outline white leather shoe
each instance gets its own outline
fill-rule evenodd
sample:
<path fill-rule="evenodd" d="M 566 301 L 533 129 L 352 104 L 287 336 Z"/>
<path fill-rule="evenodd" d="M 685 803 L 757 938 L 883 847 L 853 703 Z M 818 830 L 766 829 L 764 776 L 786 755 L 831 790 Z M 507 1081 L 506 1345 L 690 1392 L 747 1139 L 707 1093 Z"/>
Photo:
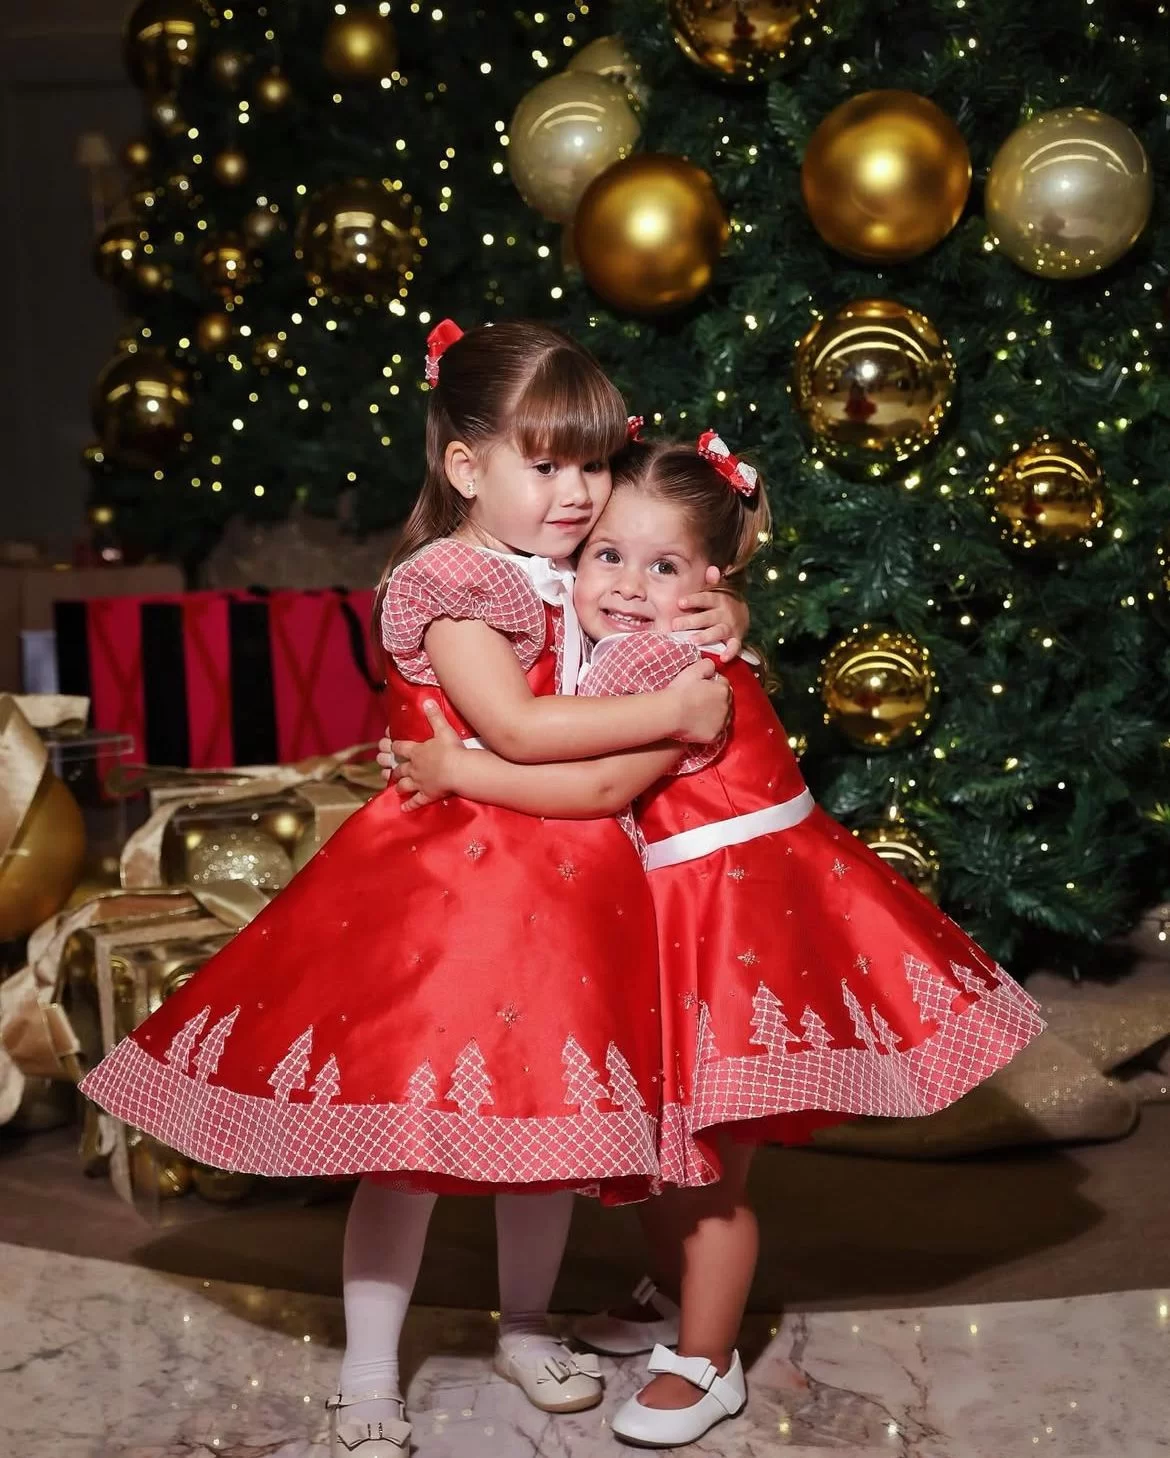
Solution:
<path fill-rule="evenodd" d="M 359 1458 L 400 1458 L 409 1451 L 411 1427 L 405 1419 L 405 1406 L 399 1394 L 372 1391 L 346 1395 L 339 1393 L 326 1400 L 326 1407 L 331 1416 L 330 1431 L 330 1458 L 349 1458 L 354 1453 Z M 354 1404 L 382 1399 L 396 1404 L 399 1420 L 369 1422 L 353 1419 L 343 1420 L 341 1414 Z"/>
<path fill-rule="evenodd" d="M 633 1300 L 658 1312 L 658 1318 L 646 1321 L 624 1319 L 608 1311 L 580 1318 L 573 1322 L 571 1328 L 574 1336 L 592 1350 L 615 1356 L 630 1356 L 651 1352 L 657 1344 L 672 1348 L 678 1343 L 680 1308 L 660 1291 L 650 1277 L 643 1277 L 633 1292 Z"/>
<path fill-rule="evenodd" d="M 695 1405 L 680 1409 L 657 1409 L 643 1406 L 635 1395 L 618 1409 L 610 1425 L 615 1436 L 632 1445 L 651 1448 L 674 1448 L 695 1442 L 717 1424 L 740 1413 L 746 1404 L 746 1384 L 738 1352 L 734 1354 L 732 1364 L 725 1376 L 719 1376 L 713 1365 L 704 1358 L 683 1358 L 662 1346 L 656 1346 L 647 1367 L 652 1374 L 673 1373 L 682 1377 L 702 1391 L 703 1395 Z"/>
<path fill-rule="evenodd" d="M 554 1338 L 528 1338 L 506 1350 L 497 1346 L 493 1367 L 498 1375 L 521 1388 L 530 1402 L 539 1409 L 551 1413 L 573 1413 L 593 1408 L 601 1402 L 603 1391 L 599 1363 L 594 1355 L 576 1353 Z"/>

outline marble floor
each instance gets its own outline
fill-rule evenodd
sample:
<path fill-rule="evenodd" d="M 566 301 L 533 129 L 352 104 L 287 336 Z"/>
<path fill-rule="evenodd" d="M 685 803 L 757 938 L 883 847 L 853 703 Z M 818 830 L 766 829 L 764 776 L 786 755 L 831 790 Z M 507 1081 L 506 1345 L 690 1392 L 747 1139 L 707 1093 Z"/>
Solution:
<path fill-rule="evenodd" d="M 716 1430 L 693 1452 L 729 1458 L 1021 1458 L 1036 1453 L 1061 1458 L 1155 1458 L 1170 1452 L 1170 1291 L 1133 1291 L 1107 1295 L 969 1307 L 789 1315 L 777 1326 L 757 1317 L 744 1339 L 752 1396 L 745 1416 Z M 335 1375 L 342 1332 L 340 1303 L 331 1298 L 173 1276 L 120 1264 L 0 1244 L 0 1454 L 20 1458 L 327 1458 L 321 1403 Z M 621 1451 L 604 1427 L 607 1412 L 640 1384 L 639 1363 L 604 1363 L 608 1391 L 601 1411 L 552 1420 L 527 1406 L 518 1391 L 490 1375 L 491 1316 L 426 1308 L 411 1314 L 404 1353 L 418 1458 L 598 1458 Z"/>

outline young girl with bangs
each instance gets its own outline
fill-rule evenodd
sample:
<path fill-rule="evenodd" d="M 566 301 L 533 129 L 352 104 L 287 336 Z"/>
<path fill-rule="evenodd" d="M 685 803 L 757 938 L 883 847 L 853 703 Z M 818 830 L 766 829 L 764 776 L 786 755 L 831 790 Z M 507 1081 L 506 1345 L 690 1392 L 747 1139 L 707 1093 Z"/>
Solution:
<path fill-rule="evenodd" d="M 545 1316 L 577 1190 L 614 1202 L 643 1196 L 659 1182 L 655 1113 L 660 1105 L 657 958 L 652 905 L 636 846 L 614 819 L 547 821 L 457 798 L 409 815 L 391 792 L 362 807 L 262 913 L 85 1078 L 83 1091 L 111 1113 L 191 1157 L 224 1169 L 280 1176 L 361 1174 L 345 1233 L 344 1281 L 347 1341 L 339 1391 L 330 1401 L 336 1457 L 394 1458 L 410 1441 L 398 1380 L 398 1342 L 437 1192 L 498 1192 L 501 1311 L 497 1369 L 546 1410 L 575 1411 L 601 1399 L 595 1359 L 581 1359 L 549 1334 Z M 463 334 L 447 321 L 430 336 L 426 480 L 379 591 L 389 722 L 396 737 L 417 738 L 426 727 L 422 701 L 436 698 L 462 738 L 523 762 L 589 757 L 663 741 L 708 743 L 722 731 L 730 692 L 711 663 L 696 664 L 662 691 L 613 700 L 573 698 L 582 652 L 567 559 L 594 525 L 611 492 L 609 460 L 627 438 L 624 403 L 591 356 L 559 332 L 538 324 L 504 323 Z M 723 597 L 699 603 L 726 619 Z"/>
<path fill-rule="evenodd" d="M 718 668 L 733 698 L 728 731 L 706 746 L 662 744 L 570 764 L 518 765 L 485 753 L 467 753 L 435 704 L 424 705 L 434 737 L 423 743 L 394 742 L 399 790 L 413 806 L 443 795 L 467 797 L 535 815 L 592 816 L 632 803 L 657 920 L 664 1083 L 658 1159 L 672 1190 L 639 1208 L 667 1295 L 645 1280 L 635 1310 L 579 1321 L 576 1335 L 596 1349 L 618 1355 L 651 1349 L 651 1384 L 620 1408 L 610 1423 L 616 1435 L 638 1445 L 670 1447 L 692 1442 L 746 1404 L 746 1383 L 735 1345 L 758 1254 L 757 1226 L 745 1192 L 750 1159 L 759 1142 L 804 1143 L 817 1126 L 861 1115 L 914 1116 L 936 1112 L 1004 1065 L 1043 1028 L 1034 1003 L 961 929 L 813 802 L 776 714 L 749 663 L 741 659 Z M 580 553 L 574 592 L 575 609 L 591 644 L 578 693 L 603 700 L 662 691 L 704 658 L 699 646 L 670 635 L 680 602 L 715 566 L 733 586 L 769 532 L 769 510 L 758 474 L 709 431 L 696 444 L 633 442 L 614 464 L 614 492 Z"/>

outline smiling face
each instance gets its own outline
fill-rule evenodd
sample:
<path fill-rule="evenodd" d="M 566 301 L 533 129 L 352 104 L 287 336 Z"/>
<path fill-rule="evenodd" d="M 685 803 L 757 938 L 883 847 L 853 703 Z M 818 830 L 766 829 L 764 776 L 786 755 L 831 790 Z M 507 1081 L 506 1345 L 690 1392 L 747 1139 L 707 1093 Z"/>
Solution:
<path fill-rule="evenodd" d="M 576 550 L 605 507 L 613 487 L 608 460 L 577 462 L 541 455 L 525 456 L 506 440 L 476 452 L 456 441 L 447 450 L 447 474 L 452 484 L 469 503 L 464 527 L 458 534 L 497 549 L 555 558 L 567 557 Z"/>
<path fill-rule="evenodd" d="M 655 495 L 632 487 L 615 491 L 580 554 L 573 600 L 584 632 L 595 640 L 616 633 L 648 631 L 670 633 L 673 620 L 679 616 L 679 599 L 703 589 L 708 562 L 681 509 Z"/>

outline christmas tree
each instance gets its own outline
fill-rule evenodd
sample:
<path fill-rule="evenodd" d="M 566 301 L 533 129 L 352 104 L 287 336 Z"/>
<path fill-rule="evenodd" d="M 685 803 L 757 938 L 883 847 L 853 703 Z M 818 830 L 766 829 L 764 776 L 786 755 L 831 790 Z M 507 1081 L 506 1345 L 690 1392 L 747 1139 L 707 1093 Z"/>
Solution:
<path fill-rule="evenodd" d="M 153 382 L 158 408 L 122 427 L 105 391 L 94 491 L 127 529 L 194 562 L 233 512 L 348 511 L 359 528 L 395 520 L 419 482 L 424 401 L 418 362 L 429 322 L 539 315 L 588 343 L 649 423 L 689 437 L 710 426 L 765 471 L 777 524 L 751 589 L 756 634 L 782 678 L 778 705 L 816 796 L 1016 970 L 1061 953 L 1078 965 L 1167 887 L 1168 616 L 1165 332 L 1168 209 L 1153 180 L 1167 176 L 1170 32 L 1160 0 L 898 0 L 617 0 L 517 14 L 401 1 L 378 12 L 292 2 L 194 15 L 197 62 L 161 61 L 132 24 L 129 44 L 155 117 L 130 227 L 103 244 L 106 274 L 122 279 L 141 318 L 132 343 L 185 375 Z M 535 91 L 592 41 L 599 80 L 566 83 L 604 143 L 585 192 Z M 373 270 L 327 189 L 357 178 L 384 193 L 352 196 L 392 241 Z"/>

